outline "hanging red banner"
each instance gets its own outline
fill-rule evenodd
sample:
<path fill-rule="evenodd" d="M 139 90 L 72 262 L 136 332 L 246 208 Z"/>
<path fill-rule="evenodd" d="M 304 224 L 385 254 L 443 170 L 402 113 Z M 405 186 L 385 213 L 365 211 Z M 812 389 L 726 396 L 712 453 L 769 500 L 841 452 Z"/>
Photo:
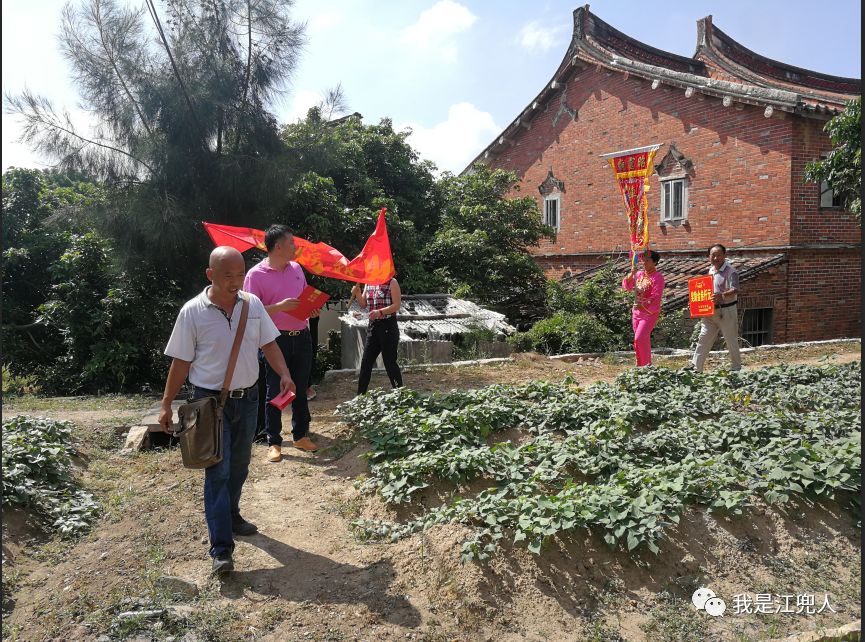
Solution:
<path fill-rule="evenodd" d="M 649 224 L 647 218 L 648 204 L 646 193 L 649 189 L 648 178 L 654 170 L 653 159 L 659 145 L 645 147 L 602 155 L 610 163 L 620 188 L 625 204 L 628 222 L 631 261 L 636 265 L 639 253 L 647 249 L 649 244 Z"/>

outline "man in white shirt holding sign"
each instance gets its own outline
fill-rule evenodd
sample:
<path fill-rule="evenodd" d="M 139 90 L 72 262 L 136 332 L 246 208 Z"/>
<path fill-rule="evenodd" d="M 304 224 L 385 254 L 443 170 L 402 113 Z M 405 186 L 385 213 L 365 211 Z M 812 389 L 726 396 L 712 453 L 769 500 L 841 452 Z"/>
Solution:
<path fill-rule="evenodd" d="M 730 355 L 732 372 L 741 370 L 741 359 L 738 342 L 738 322 L 737 297 L 739 286 L 738 272 L 726 258 L 726 248 L 719 243 L 710 247 L 710 264 L 709 274 L 713 276 L 713 300 L 715 310 L 713 316 L 701 317 L 701 330 L 692 363 L 696 372 L 702 372 L 705 361 L 719 333 L 723 334 Z"/>
<path fill-rule="evenodd" d="M 242 488 L 247 476 L 256 424 L 258 396 L 258 350 L 262 350 L 271 368 L 278 373 L 280 391 L 295 390 L 295 385 L 275 340 L 279 332 L 259 299 L 247 293 L 249 312 L 234 371 L 228 386 L 230 391 L 223 412 L 223 460 L 205 470 L 204 503 L 214 574 L 233 570 L 234 535 L 251 535 L 258 529 L 240 516 L 239 503 Z M 187 377 L 194 388 L 193 397 L 217 396 L 222 388 L 243 305 L 240 293 L 245 274 L 245 265 L 242 255 L 234 248 L 222 246 L 213 249 L 206 275 L 212 284 L 184 305 L 179 314 L 165 352 L 172 360 L 161 405 L 159 421 L 165 432 L 171 432 L 173 411 L 171 405 Z"/>

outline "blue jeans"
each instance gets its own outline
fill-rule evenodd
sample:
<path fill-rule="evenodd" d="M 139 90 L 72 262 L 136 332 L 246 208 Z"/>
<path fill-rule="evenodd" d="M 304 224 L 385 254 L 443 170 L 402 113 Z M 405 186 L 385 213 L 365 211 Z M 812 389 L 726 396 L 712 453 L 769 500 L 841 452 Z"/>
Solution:
<path fill-rule="evenodd" d="M 306 384 L 309 380 L 312 364 L 312 343 L 309 330 L 305 330 L 296 336 L 282 334 L 275 340 L 282 352 L 291 377 L 296 386 L 296 396 L 292 403 L 292 437 L 296 441 L 306 436 L 309 432 L 310 416 L 306 394 Z M 282 411 L 265 402 L 265 428 L 269 445 L 282 445 Z M 266 378 L 266 402 L 280 394 L 280 377 L 265 360 Z"/>
<path fill-rule="evenodd" d="M 256 425 L 258 398 L 257 386 L 252 386 L 242 399 L 227 399 L 223 412 L 223 459 L 218 463 L 205 469 L 204 494 L 204 510 L 209 533 L 211 558 L 223 553 L 232 553 L 234 549 L 232 530 L 232 520 L 240 515 L 239 502 L 243 485 L 247 477 Z M 193 398 L 198 399 L 213 393 L 195 387 Z"/>

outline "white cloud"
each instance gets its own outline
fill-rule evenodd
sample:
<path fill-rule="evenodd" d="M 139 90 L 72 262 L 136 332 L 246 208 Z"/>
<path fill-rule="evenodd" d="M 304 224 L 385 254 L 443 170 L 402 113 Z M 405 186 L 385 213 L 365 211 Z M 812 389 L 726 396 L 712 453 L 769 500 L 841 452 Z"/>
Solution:
<path fill-rule="evenodd" d="M 533 21 L 523 26 L 517 37 L 517 42 L 525 49 L 531 52 L 539 52 L 544 53 L 552 48 L 562 44 L 568 32 L 568 26 L 544 27 L 537 21 Z"/>
<path fill-rule="evenodd" d="M 317 35 L 322 32 L 337 26 L 344 21 L 345 16 L 341 11 L 334 9 L 328 9 L 317 13 L 308 18 L 308 23 L 307 34 L 310 36 Z"/>
<path fill-rule="evenodd" d="M 403 30 L 400 36 L 400 42 L 426 52 L 431 52 L 439 55 L 441 59 L 447 62 L 455 62 L 457 58 L 457 46 L 453 40 L 455 36 L 469 29 L 477 19 L 466 7 L 452 0 L 440 0 L 431 8 L 421 13 L 418 21 Z"/>
<path fill-rule="evenodd" d="M 491 139 L 500 133 L 502 128 L 495 123 L 491 114 L 477 109 L 472 103 L 462 102 L 449 106 L 448 119 L 429 128 L 420 125 L 408 123 L 400 125 L 396 129 L 412 128 L 412 133 L 407 139 L 409 144 L 418 151 L 422 158 L 433 161 L 440 171 L 450 171 L 457 174 L 466 167 Z"/>

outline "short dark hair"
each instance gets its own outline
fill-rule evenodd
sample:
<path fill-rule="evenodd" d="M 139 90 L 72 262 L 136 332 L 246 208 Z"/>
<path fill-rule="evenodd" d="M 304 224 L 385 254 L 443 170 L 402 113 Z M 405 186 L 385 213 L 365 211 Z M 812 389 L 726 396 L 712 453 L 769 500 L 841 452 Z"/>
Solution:
<path fill-rule="evenodd" d="M 267 251 L 270 252 L 274 249 L 276 244 L 286 235 L 293 235 L 289 227 L 282 224 L 274 224 L 267 228 L 264 240 Z"/>
<path fill-rule="evenodd" d="M 709 253 L 711 253 L 712 249 L 716 248 L 716 247 L 721 249 L 724 254 L 726 254 L 727 250 L 725 246 L 719 243 L 716 243 L 709 248 Z"/>
<path fill-rule="evenodd" d="M 647 250 L 646 252 L 650 257 L 653 262 L 657 265 L 659 262 L 661 257 L 659 253 L 657 251 L 653 250 Z"/>

